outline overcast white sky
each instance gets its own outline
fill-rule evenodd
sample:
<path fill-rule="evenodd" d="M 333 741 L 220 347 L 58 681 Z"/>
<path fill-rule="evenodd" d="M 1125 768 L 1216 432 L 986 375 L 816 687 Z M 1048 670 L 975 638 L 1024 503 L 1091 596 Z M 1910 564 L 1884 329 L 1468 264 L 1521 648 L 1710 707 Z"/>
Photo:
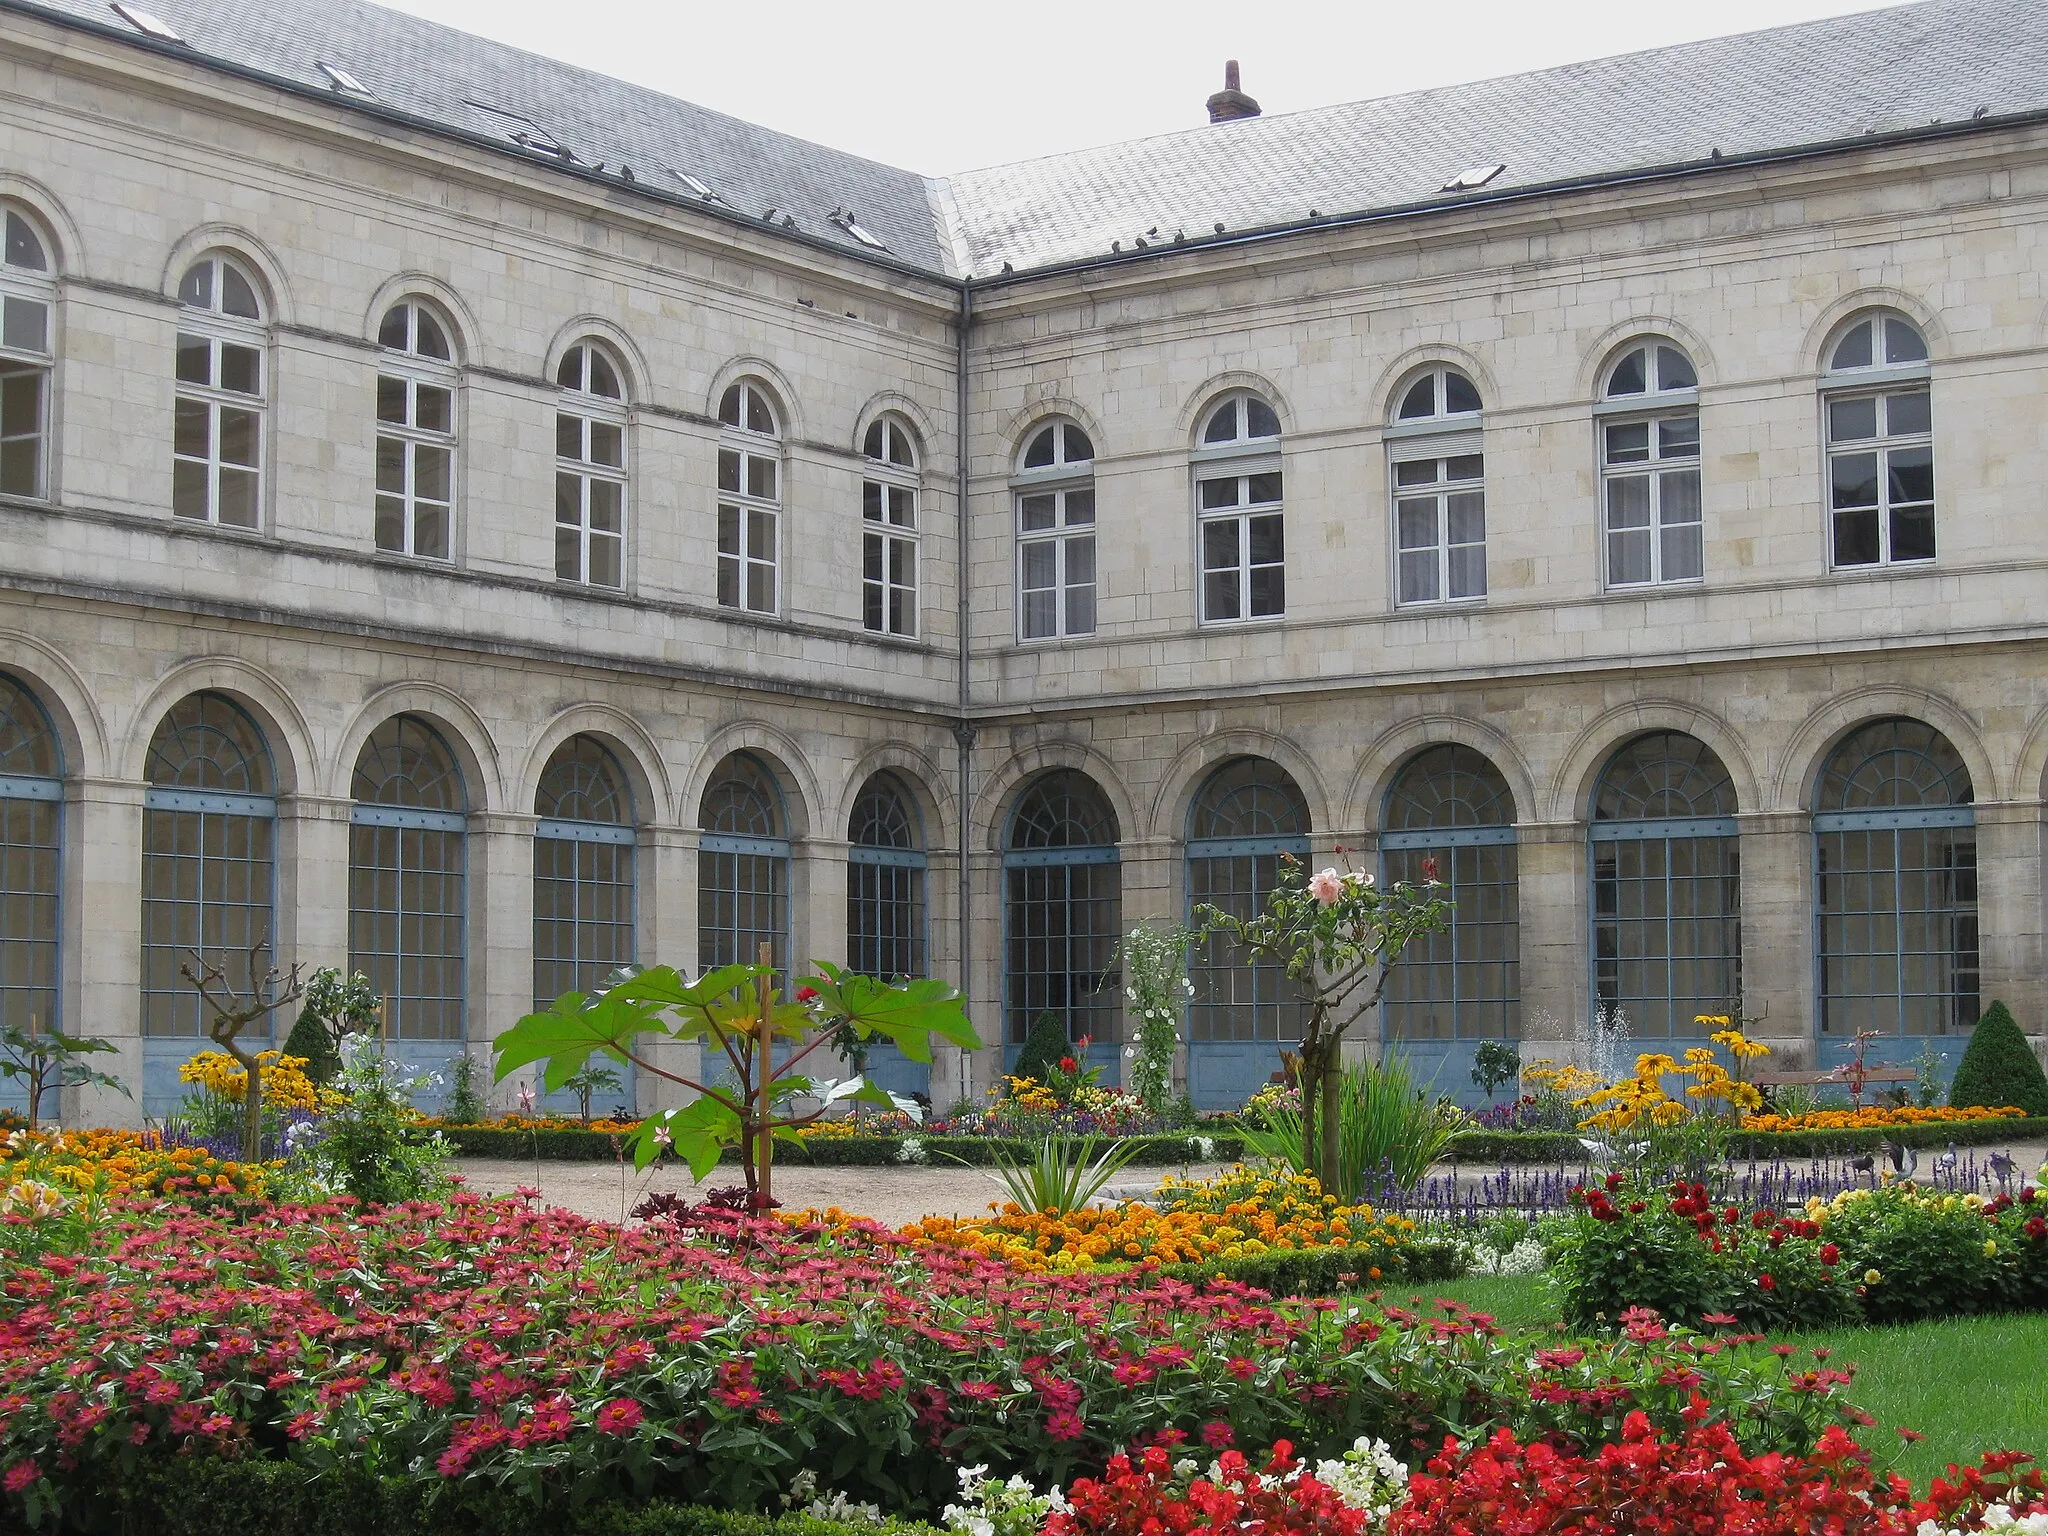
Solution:
<path fill-rule="evenodd" d="M 1721 0 L 1710 7 L 1626 0 L 1342 0 L 1337 3 L 1267 0 L 1008 4 L 982 0 L 829 0 L 574 0 L 383 0 L 405 11 L 634 82 L 792 134 L 923 173 L 940 174 L 1199 125 L 1228 56 L 1241 60 L 1244 87 L 1269 114 L 1471 80 L 1824 16 L 1883 8 L 1883 0 Z"/>

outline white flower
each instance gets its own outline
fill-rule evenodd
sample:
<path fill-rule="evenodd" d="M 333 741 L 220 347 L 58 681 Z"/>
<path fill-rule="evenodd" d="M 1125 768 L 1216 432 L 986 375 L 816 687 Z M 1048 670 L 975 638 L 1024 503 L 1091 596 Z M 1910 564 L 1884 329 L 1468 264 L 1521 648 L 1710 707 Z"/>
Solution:
<path fill-rule="evenodd" d="M 905 1136 L 900 1143 L 896 1156 L 898 1162 L 908 1164 L 924 1164 L 928 1159 L 922 1139 L 914 1136 Z"/>
<path fill-rule="evenodd" d="M 1326 909 L 1335 904 L 1341 893 L 1343 882 L 1337 871 L 1332 867 L 1318 872 L 1309 880 L 1309 891 L 1315 901 Z"/>

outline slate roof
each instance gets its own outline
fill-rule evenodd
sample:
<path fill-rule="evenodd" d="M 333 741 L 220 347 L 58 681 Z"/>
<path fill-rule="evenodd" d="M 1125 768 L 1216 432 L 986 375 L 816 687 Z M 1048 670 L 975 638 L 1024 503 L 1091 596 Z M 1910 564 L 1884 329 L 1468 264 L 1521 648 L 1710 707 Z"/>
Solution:
<path fill-rule="evenodd" d="M 1731 159 L 1987 117 L 2048 112 L 2048 5 L 2041 0 L 1939 0 L 1380 99 L 1221 124 L 930 180 L 360 0 L 136 0 L 172 25 L 198 57 L 355 104 L 316 67 L 332 63 L 366 85 L 385 111 L 515 149 L 512 134 L 567 147 L 582 168 L 630 166 L 642 187 L 691 198 L 672 170 L 701 178 L 733 213 L 756 221 L 772 206 L 775 226 L 942 277 L 986 276 L 1109 257 L 1112 245 L 1158 244 L 1299 223 L 1310 217 L 1391 211 L 1706 162 L 1716 152 Z M 102 0 L 0 0 L 0 8 L 37 12 L 151 46 Z M 863 246 L 830 215 L 846 208 L 887 245 L 886 257 Z M 1439 190 L 1470 167 L 1506 167 L 1475 193 Z"/>

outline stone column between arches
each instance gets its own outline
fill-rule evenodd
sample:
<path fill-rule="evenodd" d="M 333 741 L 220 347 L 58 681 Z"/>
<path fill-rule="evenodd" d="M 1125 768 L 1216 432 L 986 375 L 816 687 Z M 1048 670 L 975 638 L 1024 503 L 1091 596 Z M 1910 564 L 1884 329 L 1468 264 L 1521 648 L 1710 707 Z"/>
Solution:
<path fill-rule="evenodd" d="M 639 845 L 637 946 L 642 966 L 668 965 L 689 979 L 697 974 L 698 832 L 672 826 L 642 827 Z M 650 1071 L 635 1073 L 636 1109 L 642 1113 L 677 1107 L 695 1097 L 695 1093 Z M 642 1037 L 647 1061 L 667 1071 L 694 1079 L 701 1063 L 700 1047 L 694 1042 L 654 1043 L 651 1037 Z"/>
<path fill-rule="evenodd" d="M 494 1067 L 491 1042 L 533 1008 L 533 842 L 539 818 L 528 813 L 474 812 L 468 817 L 468 885 L 465 1050 L 477 1064 L 479 1081 L 489 1085 Z M 528 1068 L 486 1091 L 495 1110 L 513 1108 L 520 1088 L 531 1082 L 539 1093 L 536 1069 Z"/>
<path fill-rule="evenodd" d="M 1741 971 L 1743 1006 L 1755 1037 L 1774 1051 L 1765 1063 L 1775 1070 L 1810 1070 L 1815 1068 L 1813 838 L 1811 818 L 1802 810 L 1737 814 L 1740 868 Z"/>
<path fill-rule="evenodd" d="M 60 978 L 67 1032 L 105 1039 L 117 1049 L 112 1061 L 100 1056 L 92 1065 L 130 1087 L 128 1093 L 86 1086 L 64 1091 L 60 1117 L 69 1125 L 141 1126 L 143 1113 L 144 1052 L 141 1034 L 141 923 L 143 783 L 82 777 L 67 784 L 64 857 L 66 877 L 62 915 L 63 967 Z"/>
<path fill-rule="evenodd" d="M 2035 1040 L 2038 1055 L 2048 1032 L 2048 983 L 2044 983 L 2043 898 L 2042 861 L 2044 850 L 2041 800 L 1978 803 L 1974 810 L 1977 839 L 1980 1006 L 1987 1009 L 1994 999 L 2004 1001 L 2021 1027 Z"/>
<path fill-rule="evenodd" d="M 1524 822 L 1517 825 L 1522 1060 L 1566 1059 L 1579 1022 L 1590 1014 L 1590 938 L 1587 914 L 1588 850 L 1585 823 L 1571 821 L 1544 823 Z"/>

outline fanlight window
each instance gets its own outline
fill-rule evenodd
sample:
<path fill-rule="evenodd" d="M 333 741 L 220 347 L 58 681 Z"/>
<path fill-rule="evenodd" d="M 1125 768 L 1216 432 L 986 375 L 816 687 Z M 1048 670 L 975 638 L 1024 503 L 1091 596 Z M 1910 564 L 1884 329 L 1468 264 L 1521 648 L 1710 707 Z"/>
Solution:
<path fill-rule="evenodd" d="M 1477 415 L 1482 409 L 1480 393 L 1469 377 L 1455 368 L 1441 367 L 1428 370 L 1413 381 L 1401 393 L 1395 414 L 1396 423 L 1420 422 L 1440 418 Z"/>

